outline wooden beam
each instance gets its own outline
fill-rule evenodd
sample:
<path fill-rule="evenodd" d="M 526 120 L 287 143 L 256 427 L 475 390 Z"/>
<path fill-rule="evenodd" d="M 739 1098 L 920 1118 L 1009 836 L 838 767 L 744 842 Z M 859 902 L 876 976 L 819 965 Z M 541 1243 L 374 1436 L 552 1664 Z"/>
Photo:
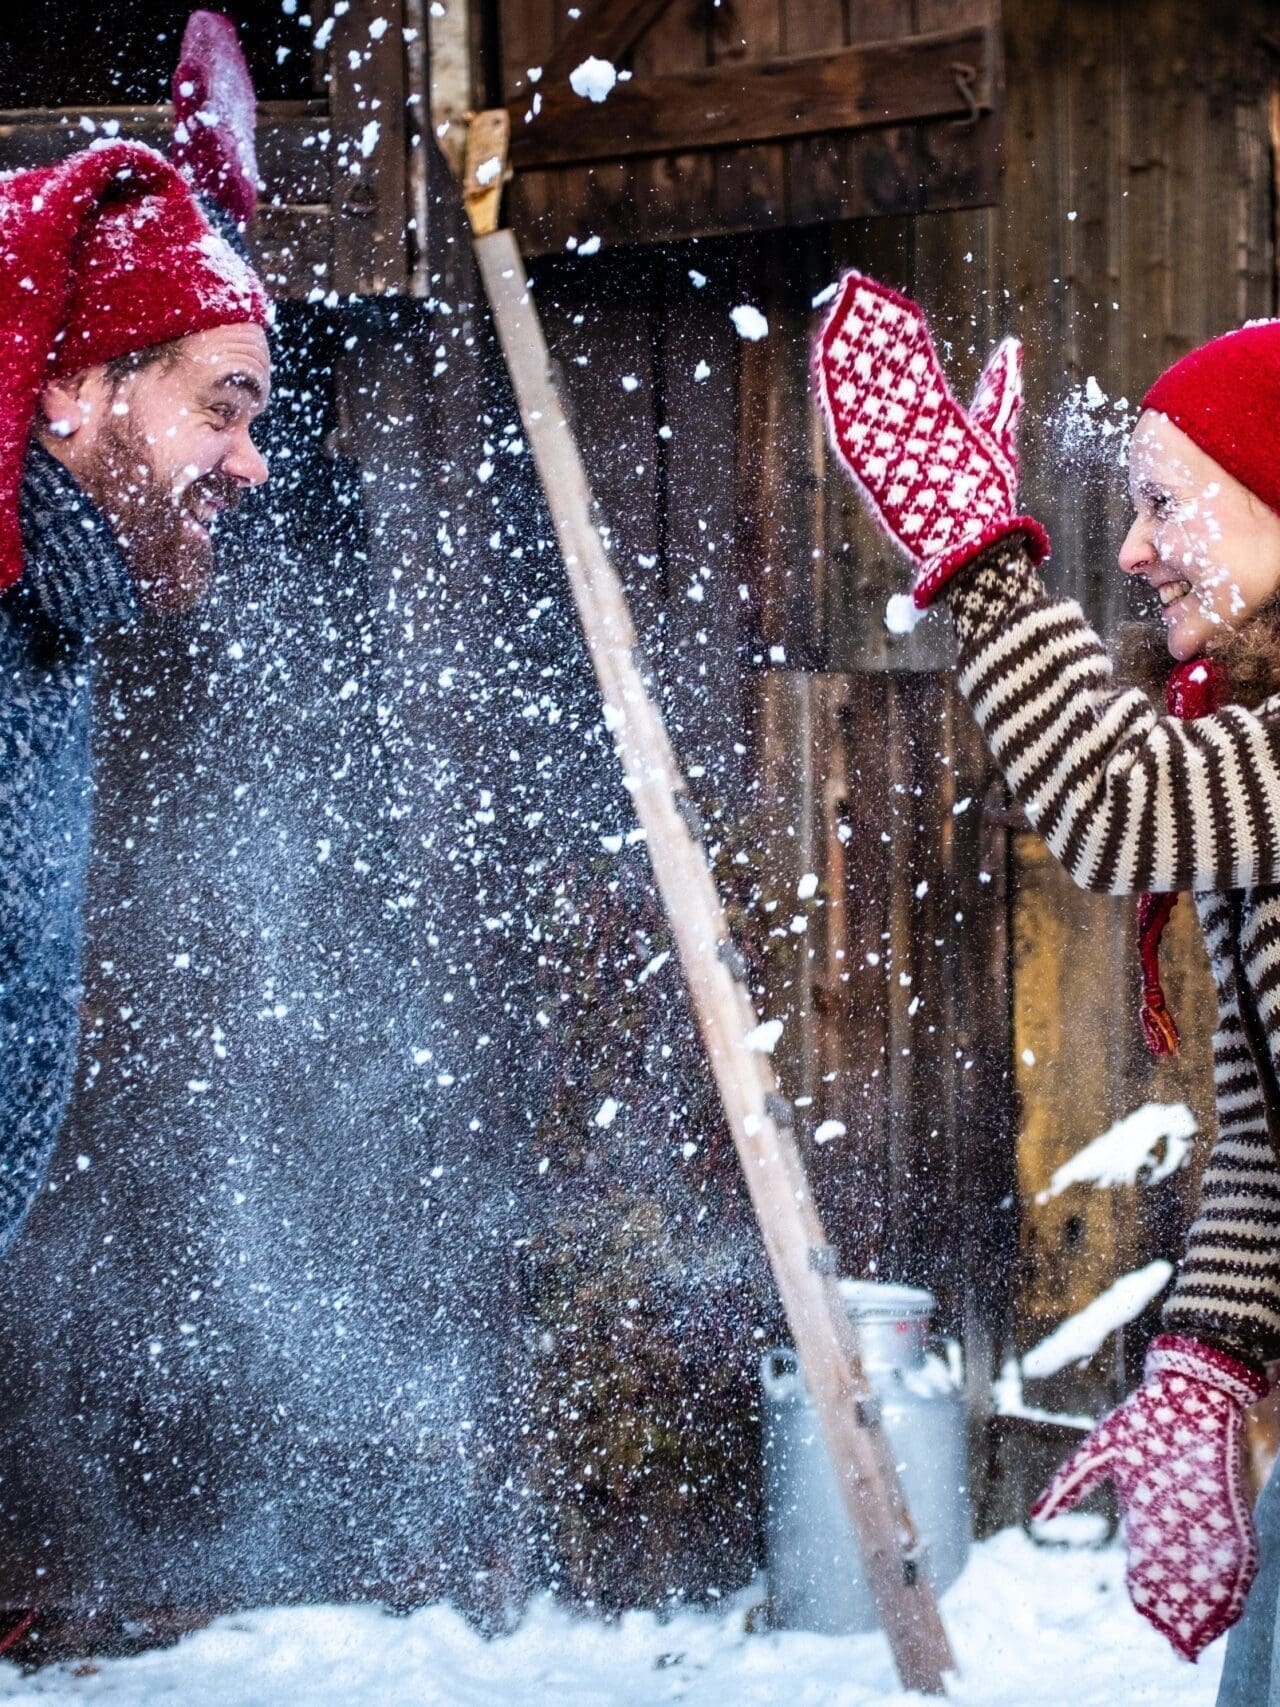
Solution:
<path fill-rule="evenodd" d="M 463 180 L 463 198 L 472 230 L 476 235 L 486 235 L 496 231 L 504 184 L 509 175 L 508 158 L 510 134 L 509 116 L 505 108 L 494 108 L 474 116 L 467 130 Z"/>
<path fill-rule="evenodd" d="M 671 0 L 597 0 L 597 4 L 573 24 L 542 67 L 542 85 L 563 82 L 582 61 L 591 56 L 614 62 L 625 57 L 644 33 L 671 4 Z"/>
<path fill-rule="evenodd" d="M 531 107 L 527 97 L 508 104 L 512 117 L 512 162 L 516 169 L 608 160 L 944 118 L 969 118 L 991 102 L 992 37 L 983 27 L 751 65 L 729 63 L 693 72 L 632 80 L 617 85 L 603 104 L 577 97 L 566 83 L 540 85 L 541 110 L 526 122 Z"/>
<path fill-rule="evenodd" d="M 683 968 L 700 1031 L 817 1416 L 870 1585 L 904 1688 L 944 1695 L 944 1673 L 954 1665 L 928 1576 L 918 1560 L 916 1535 L 875 1399 L 861 1364 L 857 1333 L 841 1299 L 835 1262 L 806 1177 L 788 1105 L 780 1095 L 769 1055 L 759 1047 L 758 1019 L 707 859 L 701 826 L 650 687 L 622 584 L 603 544 L 593 494 L 551 370 L 550 358 L 517 243 L 508 229 L 475 239 L 479 266 L 524 426 L 553 522 L 617 752 Z"/>
<path fill-rule="evenodd" d="M 468 0 L 439 0 L 434 8 L 423 7 L 429 39 L 430 120 L 436 141 L 455 176 L 462 177 L 467 131 L 467 122 L 474 105 L 474 73 Z"/>
<path fill-rule="evenodd" d="M 332 171 L 327 141 L 330 128 L 326 103 L 315 100 L 261 103 L 258 108 L 256 138 L 258 161 L 267 188 L 248 238 L 255 261 L 273 297 L 304 298 L 317 286 L 330 287 L 333 263 Z M 47 166 L 104 136 L 117 135 L 168 151 L 173 129 L 172 107 L 167 104 L 152 106 L 108 106 L 91 108 L 0 111 L 0 171 Z"/>
<path fill-rule="evenodd" d="M 407 174 L 405 115 L 406 76 L 402 0 L 353 0 L 345 10 L 331 14 L 333 28 L 329 43 L 330 148 L 333 176 L 333 272 L 329 283 L 342 294 L 401 293 L 409 286 Z"/>
<path fill-rule="evenodd" d="M 145 142 L 167 154 L 174 124 L 172 107 L 167 103 L 154 106 L 108 106 L 68 109 L 0 110 L 0 171 L 48 165 L 104 137 L 115 136 Z M 256 144 L 268 197 L 280 203 L 321 203 L 329 200 L 331 179 L 324 138 L 328 129 L 328 108 L 323 101 L 260 102 L 257 115 Z"/>

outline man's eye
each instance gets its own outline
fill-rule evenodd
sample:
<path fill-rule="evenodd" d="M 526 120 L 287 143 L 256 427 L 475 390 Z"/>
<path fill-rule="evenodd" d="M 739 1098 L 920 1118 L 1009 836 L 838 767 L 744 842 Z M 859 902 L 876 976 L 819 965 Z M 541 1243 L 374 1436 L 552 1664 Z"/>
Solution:
<path fill-rule="evenodd" d="M 233 405 L 226 403 L 217 403 L 211 407 L 211 414 L 223 425 L 229 425 L 234 421 L 237 411 Z"/>

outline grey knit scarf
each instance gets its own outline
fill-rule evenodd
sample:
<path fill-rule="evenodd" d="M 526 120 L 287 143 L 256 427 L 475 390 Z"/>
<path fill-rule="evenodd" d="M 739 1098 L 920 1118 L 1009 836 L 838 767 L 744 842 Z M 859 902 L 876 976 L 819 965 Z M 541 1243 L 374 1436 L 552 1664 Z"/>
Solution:
<path fill-rule="evenodd" d="M 55 629 L 87 638 L 135 620 L 141 612 L 133 582 L 103 513 L 82 491 L 69 471 L 39 444 L 32 442 L 25 465 L 20 495 L 20 519 L 26 554 L 24 573 L 13 594 L 19 609 L 32 612 Z"/>

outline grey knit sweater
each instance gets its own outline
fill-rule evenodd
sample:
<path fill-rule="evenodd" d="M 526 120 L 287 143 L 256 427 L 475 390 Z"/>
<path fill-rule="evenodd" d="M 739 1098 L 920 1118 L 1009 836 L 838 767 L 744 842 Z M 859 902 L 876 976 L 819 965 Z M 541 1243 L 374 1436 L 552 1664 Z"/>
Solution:
<path fill-rule="evenodd" d="M 92 786 L 90 756 L 91 681 L 95 636 L 135 618 L 138 609 L 130 578 L 105 520 L 55 458 L 33 445 L 25 468 L 20 504 L 25 560 L 23 576 L 0 600 L 0 1252 L 11 1244 L 44 1177 L 69 1095 L 77 1047 L 83 915 Z"/>
<path fill-rule="evenodd" d="M 959 684 L 1012 791 L 1029 819 L 1079 885 L 1103 893 L 1192 890 L 1216 984 L 1219 1018 L 1214 1041 L 1217 1135 L 1204 1175 L 1200 1207 L 1176 1283 L 1162 1313 L 1166 1330 L 1195 1336 L 1258 1365 L 1280 1354 L 1280 1090 L 1280 694 L 1252 711 L 1234 705 L 1189 723 L 1159 714 L 1143 692 L 1117 688 L 1107 654 L 1075 602 L 1052 596 L 1015 540 L 987 552 L 951 584 L 950 601 L 959 643 Z"/>

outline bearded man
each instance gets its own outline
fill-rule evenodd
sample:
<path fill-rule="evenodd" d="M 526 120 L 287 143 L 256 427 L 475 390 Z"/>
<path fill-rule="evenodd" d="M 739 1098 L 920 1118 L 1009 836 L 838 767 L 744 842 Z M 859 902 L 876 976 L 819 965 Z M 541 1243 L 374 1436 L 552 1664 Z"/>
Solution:
<path fill-rule="evenodd" d="M 90 840 L 92 683 L 97 646 L 104 633 L 153 612 L 183 611 L 202 598 L 212 573 L 211 521 L 268 475 L 249 428 L 267 402 L 270 380 L 268 300 L 256 276 L 208 221 L 185 179 L 163 157 L 138 144 L 112 143 L 46 168 L 0 177 L 0 1253 L 12 1242 L 41 1183 L 68 1100 L 77 1048 L 84 895 Z"/>

